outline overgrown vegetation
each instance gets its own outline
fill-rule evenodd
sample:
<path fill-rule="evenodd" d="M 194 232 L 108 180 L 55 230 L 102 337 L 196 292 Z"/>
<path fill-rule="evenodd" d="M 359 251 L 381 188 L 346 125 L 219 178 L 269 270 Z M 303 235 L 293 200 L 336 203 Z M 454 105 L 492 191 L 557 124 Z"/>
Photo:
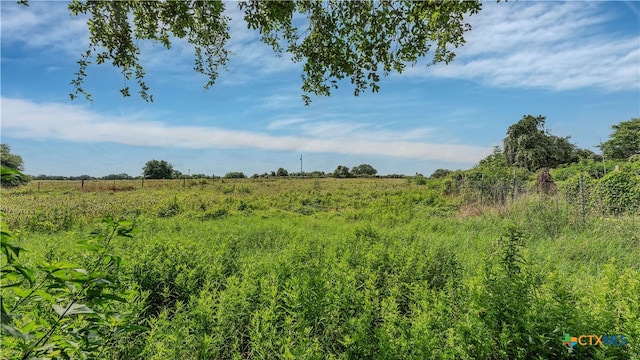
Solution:
<path fill-rule="evenodd" d="M 40 181 L 21 187 L 2 190 L 2 256 L 1 261 L 2 357 L 29 359 L 130 359 L 366 359 L 636 359 L 640 357 L 640 241 L 640 165 L 631 149 L 606 142 L 605 151 L 622 151 L 627 158 L 606 160 L 543 131 L 544 117 L 526 117 L 508 132 L 504 152 L 499 148 L 468 171 L 436 170 L 431 177 L 372 178 L 377 172 L 369 165 L 339 166 L 330 178 L 294 179 L 285 169 L 249 179 L 241 172 L 230 172 L 222 178 L 185 178 L 172 169 L 164 169 L 175 180 Z M 3 183 L 20 178 L 19 169 L 2 167 Z M 626 136 L 635 131 L 624 123 L 615 135 Z M 538 155 L 560 148 L 560 153 L 543 159 Z M 133 242 L 134 222 L 140 231 Z"/>
<path fill-rule="evenodd" d="M 19 264 L 36 271 L 34 284 L 45 283 L 41 297 L 12 309 L 34 286 L 28 281 L 10 288 L 3 278 L 2 301 L 12 319 L 12 330 L 3 329 L 2 354 L 14 358 L 36 343 L 57 320 L 54 304 L 67 309 L 71 295 L 93 312 L 65 315 L 48 342 L 57 346 L 38 350 L 43 357 L 181 359 L 285 358 L 544 359 L 627 358 L 639 357 L 640 321 L 640 240 L 637 234 L 637 212 L 589 212 L 583 222 L 578 207 L 564 200 L 566 185 L 558 181 L 559 196 L 536 195 L 534 177 L 525 177 L 519 185 L 528 188 L 528 196 L 506 197 L 505 203 L 485 201 L 480 213 L 465 212 L 477 198 L 464 182 L 489 168 L 481 167 L 471 172 L 420 181 L 400 179 L 238 179 L 213 182 L 150 181 L 132 191 L 83 191 L 70 182 L 47 182 L 38 193 L 35 183 L 19 189 L 3 190 L 3 207 L 10 225 L 21 230 L 10 242 L 29 252 L 20 251 Z M 102 214 L 109 213 L 136 221 L 135 241 L 111 239 L 109 246 L 88 250 L 76 244 L 94 229 L 104 231 L 127 223 L 100 224 Z M 625 335 L 627 346 L 575 346 L 571 352 L 563 343 L 564 333 Z M 125 300 L 100 305 L 87 298 L 96 288 Z M 589 180 L 594 184 L 619 184 L 633 175 L 615 175 Z M 100 261 L 102 271 L 91 270 L 102 252 L 118 262 Z M 88 277 L 95 272 L 101 281 L 91 286 Z M 47 271 L 47 264 L 74 264 Z M 47 215 L 56 211 L 67 215 L 57 218 Z M 36 318 L 38 329 L 26 327 Z M 68 276 L 58 282 L 51 274 Z M 102 234 L 95 246 L 109 239 Z M 2 266 L 10 266 L 5 255 Z"/>

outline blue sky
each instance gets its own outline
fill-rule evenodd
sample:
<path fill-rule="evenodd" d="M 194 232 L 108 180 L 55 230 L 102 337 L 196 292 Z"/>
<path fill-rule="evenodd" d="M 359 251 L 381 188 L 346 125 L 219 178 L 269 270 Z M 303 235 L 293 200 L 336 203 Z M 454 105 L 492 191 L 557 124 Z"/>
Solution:
<path fill-rule="evenodd" d="M 122 98 L 118 90 L 125 84 L 118 70 L 106 65 L 90 66 L 85 89 L 92 93 L 94 101 L 69 100 L 70 83 L 89 36 L 82 18 L 69 17 L 65 2 L 32 1 L 28 9 L 11 1 L 1 1 L 1 138 L 23 157 L 27 174 L 104 176 L 113 173 L 140 174 L 146 161 L 158 158 L 169 162 L 182 172 L 222 175 L 230 171 L 241 171 L 248 175 L 285 168 L 292 172 L 299 171 L 301 153 L 304 171 L 332 171 L 339 165 L 353 166 L 368 162 L 382 174 L 431 174 L 436 168 L 461 169 L 470 168 L 503 141 L 507 128 L 527 114 L 548 116 L 546 125 L 554 135 L 569 136 L 574 144 L 597 151 L 595 145 L 609 137 L 612 125 L 640 116 L 640 3 L 616 1 L 596 2 L 487 2 L 480 13 L 467 19 L 474 29 L 466 34 L 467 41 L 451 64 L 428 67 L 420 65 L 382 79 L 380 92 L 353 97 L 353 89 L 345 82 L 330 98 L 314 97 L 310 107 L 301 102 L 301 64 L 277 57 L 242 21 L 236 3 L 227 3 L 228 14 L 232 17 L 229 47 L 235 54 L 212 88 L 204 91 L 205 77 L 193 72 L 193 51 L 186 42 L 177 41 L 171 50 L 144 43 L 142 59 L 155 102 L 147 104 L 132 91 L 132 97 Z"/>

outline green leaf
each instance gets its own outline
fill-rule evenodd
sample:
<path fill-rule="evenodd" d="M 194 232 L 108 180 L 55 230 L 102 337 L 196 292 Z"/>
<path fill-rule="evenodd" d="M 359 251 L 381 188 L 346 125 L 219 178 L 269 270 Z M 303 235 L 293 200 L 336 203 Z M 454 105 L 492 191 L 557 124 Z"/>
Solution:
<path fill-rule="evenodd" d="M 0 175 L 3 177 L 11 175 L 20 175 L 21 173 L 20 171 L 6 167 L 2 166 L 1 168 L 0 166 Z"/>
<path fill-rule="evenodd" d="M 10 324 L 14 321 L 11 315 L 10 316 L 5 305 L 3 297 L 0 294 L 0 323 L 3 324 Z"/>
<path fill-rule="evenodd" d="M 28 281 L 32 288 L 35 282 L 35 273 L 33 269 L 20 265 L 16 264 L 12 266 Z"/>
<path fill-rule="evenodd" d="M 115 224 L 115 222 L 112 216 L 108 215 L 105 215 L 102 220 L 103 223 L 105 223 L 110 226 L 114 226 Z"/>
<path fill-rule="evenodd" d="M 67 307 L 64 307 L 57 304 L 52 305 L 52 307 L 57 314 L 62 317 L 69 316 L 77 314 L 87 314 L 95 312 L 85 305 L 81 304 L 76 304 L 74 303 Z"/>
<path fill-rule="evenodd" d="M 0 325 L 3 331 L 2 332 L 21 339 L 26 342 L 30 340 L 33 336 L 30 334 L 26 334 L 22 332 L 18 329 L 10 325 L 4 324 L 4 323 Z"/>
<path fill-rule="evenodd" d="M 63 269 L 69 269 L 80 268 L 79 266 L 71 263 L 63 262 L 55 262 L 53 263 L 46 263 L 43 265 L 39 266 L 40 269 L 48 273 L 52 273 Z"/>
<path fill-rule="evenodd" d="M 56 280 L 61 281 L 67 281 L 83 283 L 89 281 L 90 277 L 87 275 L 86 270 L 82 269 L 61 269 L 51 273 L 51 277 Z"/>
<path fill-rule="evenodd" d="M 1 244 L 2 250 L 7 258 L 7 262 L 11 264 L 15 262 L 15 260 L 19 257 L 20 251 L 24 251 L 24 249 L 18 246 L 13 245 L 8 241 L 11 237 L 10 233 L 6 231 L 2 231 L 2 237 Z"/>
<path fill-rule="evenodd" d="M 17 287 L 21 285 L 24 281 L 24 277 L 20 275 L 20 273 L 12 269 L 2 269 L 1 271 L 2 275 L 0 277 L 3 281 L 2 282 L 2 287 L 5 288 Z"/>

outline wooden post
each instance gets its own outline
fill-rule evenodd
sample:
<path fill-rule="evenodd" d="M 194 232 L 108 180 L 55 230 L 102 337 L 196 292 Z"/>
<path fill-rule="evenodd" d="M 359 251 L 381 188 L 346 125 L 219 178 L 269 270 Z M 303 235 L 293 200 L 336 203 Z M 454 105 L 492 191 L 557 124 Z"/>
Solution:
<path fill-rule="evenodd" d="M 579 184 L 580 198 L 581 210 L 581 214 L 583 222 L 585 221 L 585 207 L 584 196 L 583 185 L 582 174 L 580 174 L 579 177 Z"/>
<path fill-rule="evenodd" d="M 483 201 L 484 187 L 484 175 L 482 172 L 481 177 L 481 185 L 480 183 L 481 189 L 480 200 L 481 206 L 483 205 Z"/>
<path fill-rule="evenodd" d="M 513 183 L 512 194 L 511 198 L 513 204 L 515 200 L 516 184 L 516 171 L 514 168 L 513 175 Z"/>
<path fill-rule="evenodd" d="M 81 181 L 81 187 L 82 191 L 84 188 L 84 184 L 85 180 L 83 178 Z"/>
<path fill-rule="evenodd" d="M 142 182 L 142 186 L 140 187 L 144 188 L 144 177 L 143 175 Z"/>

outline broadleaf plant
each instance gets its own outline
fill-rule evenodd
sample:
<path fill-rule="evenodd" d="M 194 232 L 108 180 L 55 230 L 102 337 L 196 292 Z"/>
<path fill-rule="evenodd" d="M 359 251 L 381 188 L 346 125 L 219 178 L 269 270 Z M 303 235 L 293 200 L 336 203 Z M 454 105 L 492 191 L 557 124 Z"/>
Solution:
<path fill-rule="evenodd" d="M 115 339 L 116 335 L 125 332 L 142 331 L 146 328 L 133 322 L 137 312 L 124 311 L 124 306 L 117 305 L 139 300 L 139 292 L 124 287 L 120 280 L 120 258 L 112 253 L 111 241 L 117 237 L 132 238 L 133 224 L 107 216 L 102 220 L 106 225 L 106 231 L 90 233 L 90 239 L 80 242 L 93 245 L 85 247 L 93 260 L 93 264 L 86 269 L 75 264 L 65 262 L 45 263 L 32 267 L 19 262 L 19 256 L 24 249 L 11 243 L 13 236 L 2 215 L 2 256 L 1 277 L 2 283 L 1 306 L 2 354 L 11 358 L 32 359 L 39 358 L 99 358 Z"/>

